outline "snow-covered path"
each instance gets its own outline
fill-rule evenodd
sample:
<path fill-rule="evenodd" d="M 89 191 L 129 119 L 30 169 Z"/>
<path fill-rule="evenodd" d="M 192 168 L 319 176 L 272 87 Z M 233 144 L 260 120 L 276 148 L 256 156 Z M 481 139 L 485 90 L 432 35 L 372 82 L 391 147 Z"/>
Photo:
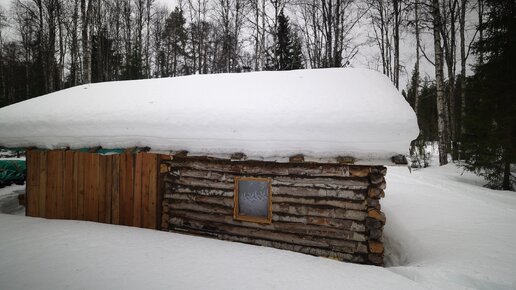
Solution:
<path fill-rule="evenodd" d="M 49 220 L 6 215 L 0 215 L 0 289 L 315 289 L 516 289 L 516 247 L 512 244 L 516 239 L 516 193 L 494 191 L 480 187 L 481 179 L 450 165 L 416 171 L 411 174 L 404 167 L 389 167 L 387 177 L 388 187 L 382 207 L 388 217 L 385 232 L 388 268 L 350 264 L 286 251 L 184 235 L 134 228 L 76 221 Z"/>

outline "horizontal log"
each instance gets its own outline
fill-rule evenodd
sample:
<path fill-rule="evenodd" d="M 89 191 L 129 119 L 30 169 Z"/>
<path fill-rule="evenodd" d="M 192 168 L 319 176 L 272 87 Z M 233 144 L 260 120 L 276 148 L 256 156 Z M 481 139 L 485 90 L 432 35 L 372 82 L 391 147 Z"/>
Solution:
<path fill-rule="evenodd" d="M 286 186 L 272 186 L 272 195 L 286 195 L 296 197 L 310 197 L 333 198 L 345 200 L 353 200 L 360 201 L 365 200 L 367 193 L 366 189 L 355 190 L 343 189 L 327 189 L 304 187 L 299 187 L 295 188 Z"/>
<path fill-rule="evenodd" d="M 303 206 L 287 204 L 281 203 L 282 204 L 273 203 L 272 208 L 273 212 L 277 212 L 286 213 L 290 215 L 311 216 L 336 218 L 354 220 L 358 221 L 362 221 L 367 217 L 367 213 L 363 211 L 351 210 L 336 208 L 324 208 Z"/>
<path fill-rule="evenodd" d="M 354 202 L 343 200 L 328 198 L 315 198 L 293 197 L 285 195 L 272 195 L 272 203 L 300 204 L 306 206 L 329 206 L 337 208 L 359 210 L 364 210 L 368 207 L 365 201 L 359 202 Z"/>
<path fill-rule="evenodd" d="M 242 161 L 232 162 L 228 160 L 211 160 L 191 157 L 193 158 L 177 159 L 165 162 L 173 168 L 187 168 L 205 171 L 212 171 L 229 173 L 241 175 L 270 175 L 277 176 L 296 175 L 320 177 L 344 177 L 349 176 L 348 165 L 321 163 L 308 162 L 298 163 L 283 163 L 260 161 Z"/>
<path fill-rule="evenodd" d="M 229 207 L 225 207 L 217 205 L 208 204 L 200 203 L 195 203 L 187 201 L 174 201 L 170 203 L 170 209 L 169 214 L 173 216 L 175 210 L 186 210 L 200 212 L 216 214 L 220 214 L 229 216 L 233 216 L 233 209 Z"/>
<path fill-rule="evenodd" d="M 384 262 L 383 261 L 383 255 L 381 254 L 377 254 L 371 253 L 373 254 L 369 254 L 367 257 L 368 262 L 371 264 L 379 266 L 383 266 Z"/>
<path fill-rule="evenodd" d="M 252 244 L 263 246 L 270 247 L 298 252 L 311 255 L 331 258 L 335 258 L 339 260 L 344 261 L 359 263 L 365 263 L 366 261 L 362 254 L 351 254 L 334 251 L 335 250 L 322 249 L 314 247 L 307 247 L 280 242 L 256 239 L 245 237 L 226 235 L 218 235 L 221 239 Z"/>
<path fill-rule="evenodd" d="M 374 219 L 379 221 L 383 224 L 385 224 L 386 220 L 385 214 L 382 212 L 376 209 L 369 209 L 368 212 L 368 216 Z"/>
<path fill-rule="evenodd" d="M 384 190 L 380 188 L 372 186 L 370 188 L 369 186 L 368 192 L 367 194 L 369 198 L 376 199 L 383 198 L 385 195 Z"/>
<path fill-rule="evenodd" d="M 381 240 L 382 234 L 383 234 L 383 230 L 381 229 L 371 229 L 369 234 L 369 238 L 375 240 Z"/>
<path fill-rule="evenodd" d="M 308 247 L 289 243 L 253 238 L 233 235 L 212 233 L 187 228 L 173 227 L 172 230 L 182 232 L 186 232 L 189 234 L 193 234 L 206 237 L 213 237 L 218 239 L 231 241 L 262 246 L 303 253 L 318 256 L 329 257 L 338 259 L 342 261 L 346 261 L 358 263 L 363 263 L 367 262 L 367 258 L 362 254 L 351 254 L 313 247 Z"/>
<path fill-rule="evenodd" d="M 367 189 L 370 184 L 367 178 L 354 177 L 344 178 L 329 178 L 319 177 L 315 178 L 309 177 L 301 178 L 303 177 L 279 176 L 271 176 L 273 186 L 305 187 L 327 189 L 342 189 L 346 190 L 363 189 Z M 175 184 L 186 185 L 217 189 L 234 189 L 234 175 L 230 175 L 210 172 L 211 173 L 188 170 L 178 172 L 179 176 L 173 174 L 173 178 L 167 177 L 164 182 L 171 182 Z"/>
<path fill-rule="evenodd" d="M 365 177 L 369 176 L 372 170 L 372 168 L 368 166 L 364 166 L 350 165 L 349 168 L 349 176 L 356 177 Z"/>
<path fill-rule="evenodd" d="M 385 182 L 384 176 L 378 173 L 374 173 L 370 175 L 370 179 L 371 183 L 376 185 L 377 184 L 381 184 L 379 183 Z"/>
<path fill-rule="evenodd" d="M 173 201 L 184 201 L 198 203 L 203 203 L 222 206 L 227 207 L 233 209 L 234 205 L 234 198 L 226 197 L 215 197 L 203 195 L 191 194 L 174 193 L 165 197 Z"/>
<path fill-rule="evenodd" d="M 381 176 L 386 176 L 387 170 L 388 169 L 384 166 L 375 166 L 371 167 L 371 169 L 372 174 L 373 173 L 377 173 L 383 175 Z"/>
<path fill-rule="evenodd" d="M 363 242 L 367 240 L 365 234 L 343 229 L 331 227 L 296 223 L 290 222 L 276 222 L 269 224 L 261 224 L 234 220 L 231 216 L 216 215 L 204 213 L 177 210 L 173 212 L 173 217 L 181 218 L 187 220 L 194 220 L 209 225 L 214 222 L 217 223 L 250 228 L 261 229 L 271 231 L 286 233 L 297 234 L 301 236 L 311 238 L 309 237 L 316 236 L 326 238 L 347 240 L 352 241 Z"/>
<path fill-rule="evenodd" d="M 379 200 L 378 199 L 368 198 L 367 199 L 367 206 L 371 208 L 375 208 L 376 209 L 381 210 L 381 205 Z"/>
<path fill-rule="evenodd" d="M 213 181 L 215 180 L 204 179 L 192 177 L 180 176 L 180 177 L 174 180 L 173 181 L 174 184 L 186 186 L 192 186 L 202 188 L 210 189 L 229 190 L 233 190 L 234 188 L 234 183 L 233 181 L 229 182 Z M 165 180 L 166 183 L 169 180 Z"/>
<path fill-rule="evenodd" d="M 293 177 L 277 176 L 272 179 L 272 185 L 279 185 L 295 187 L 310 187 L 326 189 L 367 189 L 370 184 L 366 178 L 352 177 L 342 179 L 332 178 L 313 178 L 309 177 L 305 178 Z"/>
<path fill-rule="evenodd" d="M 371 253 L 380 254 L 384 252 L 384 248 L 382 243 L 378 241 L 372 241 L 372 240 L 368 242 L 368 246 L 369 250 Z"/>
<path fill-rule="evenodd" d="M 297 197 L 313 197 L 330 198 L 360 201 L 365 200 L 368 192 L 366 188 L 354 190 L 348 189 L 327 189 L 307 187 L 272 186 L 272 195 L 281 195 Z M 169 195 L 175 192 L 184 193 L 193 193 L 210 196 L 233 197 L 234 195 L 234 184 L 219 183 L 207 181 L 207 182 L 201 179 L 189 178 L 185 177 L 170 184 L 165 190 L 166 194 Z"/>
<path fill-rule="evenodd" d="M 294 197 L 286 195 L 272 195 L 272 204 L 281 203 L 306 206 L 329 206 L 337 208 L 359 210 L 365 211 L 368 207 L 365 201 L 357 202 L 336 199 L 324 197 L 316 197 L 310 198 L 298 197 Z M 203 195 L 195 193 L 173 192 L 165 195 L 165 198 L 170 199 L 176 199 L 189 200 L 199 202 L 213 203 L 230 207 L 234 207 L 234 197 L 224 196 Z"/>
<path fill-rule="evenodd" d="M 365 211 L 361 211 L 344 209 L 327 207 L 328 208 L 287 204 L 285 203 L 272 203 L 272 211 L 275 213 L 282 213 L 297 216 L 305 216 L 324 217 L 335 218 L 359 221 L 363 221 L 367 217 L 367 213 Z M 171 203 L 170 207 L 173 209 L 186 209 L 210 213 L 210 211 L 215 211 L 212 213 L 232 215 L 233 213 L 233 207 L 223 204 L 223 202 L 217 203 L 207 203 L 199 201 L 184 200 L 170 199 Z"/>
<path fill-rule="evenodd" d="M 175 184 L 168 189 L 166 189 L 166 192 L 165 197 L 169 196 L 175 193 L 184 193 L 188 194 L 188 193 L 200 195 L 219 197 L 231 197 L 231 199 L 234 195 L 234 191 L 233 189 L 229 190 L 217 189 L 210 189 L 201 187 L 185 186 Z"/>
<path fill-rule="evenodd" d="M 272 221 L 275 222 L 288 222 L 322 226 L 335 227 L 333 228 L 348 230 L 356 232 L 365 232 L 367 229 L 364 223 L 346 219 L 325 217 L 303 216 L 296 216 L 283 213 L 273 212 Z M 169 213 L 172 217 L 177 210 L 182 210 L 191 211 L 195 213 L 218 214 L 233 217 L 233 209 L 228 207 L 198 203 L 180 202 L 176 204 L 171 202 Z"/>
<path fill-rule="evenodd" d="M 269 240 L 297 244 L 304 246 L 332 249 L 347 253 L 367 253 L 367 247 L 360 246 L 359 248 L 360 242 L 324 238 L 316 236 L 311 236 L 308 240 L 306 237 L 295 234 L 271 231 L 267 230 L 243 227 L 218 223 L 209 223 L 175 217 L 172 217 L 168 222 L 174 227 L 189 228 L 200 231 L 204 231 L 219 234 L 225 234 Z"/>
<path fill-rule="evenodd" d="M 379 229 L 383 228 L 383 224 L 379 221 L 375 219 L 369 217 L 365 219 L 365 224 L 368 229 Z"/>

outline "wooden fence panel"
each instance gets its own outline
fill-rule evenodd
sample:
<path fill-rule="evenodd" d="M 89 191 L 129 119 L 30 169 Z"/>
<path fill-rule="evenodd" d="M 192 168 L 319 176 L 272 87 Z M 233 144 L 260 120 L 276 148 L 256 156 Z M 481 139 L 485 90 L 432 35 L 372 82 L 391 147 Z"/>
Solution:
<path fill-rule="evenodd" d="M 77 152 L 78 158 L 78 167 L 77 190 L 77 214 L 78 212 L 77 219 L 80 220 L 85 220 L 84 207 L 85 201 L 84 197 L 85 195 L 85 170 L 87 158 L 87 153 Z"/>
<path fill-rule="evenodd" d="M 111 195 L 112 193 L 111 215 L 111 223 L 116 225 L 120 224 L 120 165 L 121 155 L 113 155 L 112 166 L 113 169 L 112 174 L 112 188 Z"/>
<path fill-rule="evenodd" d="M 72 186 L 70 194 L 70 219 L 78 219 L 78 186 L 79 156 L 78 152 L 71 151 L 73 157 L 72 178 Z"/>
<path fill-rule="evenodd" d="M 134 187 L 134 193 L 133 216 L 133 225 L 138 227 L 142 227 L 142 171 L 143 159 L 144 153 L 136 153 L 135 164 Z"/>
<path fill-rule="evenodd" d="M 46 195 L 47 173 L 47 152 L 36 152 L 38 153 L 33 155 L 36 156 L 40 155 L 39 156 L 39 172 L 35 171 L 37 172 L 34 174 L 39 174 L 39 194 L 38 192 L 39 198 L 39 217 L 45 217 L 47 216 L 46 209 Z M 27 184 L 28 187 L 31 184 Z M 29 168 L 26 169 L 29 171 Z"/>
<path fill-rule="evenodd" d="M 65 151 L 64 162 L 64 177 L 63 175 L 64 180 L 63 201 L 63 219 L 71 219 L 72 214 L 71 213 L 73 205 L 72 204 L 73 181 L 74 157 L 73 151 Z"/>
<path fill-rule="evenodd" d="M 30 198 L 27 198 L 27 204 L 26 202 L 27 207 L 26 211 L 28 216 L 39 216 L 39 199 L 40 201 L 39 192 L 39 185 L 40 175 L 38 174 L 39 170 L 40 156 L 29 151 L 27 155 L 27 167 L 31 167 L 35 169 L 27 172 L 27 188 L 26 186 L 27 196 L 30 196 Z"/>
<path fill-rule="evenodd" d="M 144 227 L 157 229 L 157 225 L 158 223 L 156 213 L 157 215 L 157 203 L 158 187 L 157 189 L 158 181 L 158 166 L 159 168 L 158 160 L 158 156 L 154 154 L 147 154 L 147 162 L 150 169 L 149 176 L 149 184 L 148 207 L 148 220 Z"/>
<path fill-rule="evenodd" d="M 98 221 L 101 222 L 105 222 L 105 215 L 106 215 L 105 211 L 106 191 L 106 169 L 107 165 L 106 164 L 107 160 L 106 156 L 100 155 L 99 157 L 98 190 Z"/>
<path fill-rule="evenodd" d="M 49 151 L 27 150 L 27 215 L 50 218 L 75 219 L 150 228 L 157 228 L 157 223 L 158 179 L 158 168 L 159 156 L 151 153 L 129 153 L 109 155 L 104 155 L 67 150 L 53 150 Z"/>

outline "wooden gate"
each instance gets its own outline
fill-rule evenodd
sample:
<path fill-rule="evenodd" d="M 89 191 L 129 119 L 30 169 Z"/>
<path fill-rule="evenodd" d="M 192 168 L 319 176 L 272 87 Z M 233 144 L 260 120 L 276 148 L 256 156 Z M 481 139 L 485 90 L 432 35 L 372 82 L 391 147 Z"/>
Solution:
<path fill-rule="evenodd" d="M 49 151 L 27 150 L 27 201 L 26 215 L 54 219 L 64 219 L 83 220 L 140 227 L 157 229 L 161 219 L 158 206 L 161 202 L 159 192 L 159 179 L 158 175 L 160 155 L 149 153 L 130 153 L 105 155 L 68 150 L 53 150 Z"/>

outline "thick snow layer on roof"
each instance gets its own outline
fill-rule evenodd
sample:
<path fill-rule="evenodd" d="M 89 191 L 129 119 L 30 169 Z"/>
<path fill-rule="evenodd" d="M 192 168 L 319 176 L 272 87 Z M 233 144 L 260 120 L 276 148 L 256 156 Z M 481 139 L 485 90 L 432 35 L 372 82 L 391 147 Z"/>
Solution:
<path fill-rule="evenodd" d="M 387 159 L 394 155 L 406 152 L 410 141 L 418 136 L 417 118 L 410 106 L 386 77 L 378 72 L 362 69 L 337 69 L 302 70 L 283 72 L 261 72 L 234 74 L 198 75 L 172 78 L 111 82 L 83 85 L 49 94 L 0 109 L 0 145 L 11 147 L 35 146 L 45 148 L 77 148 L 101 146 L 107 148 L 149 147 L 153 150 L 186 150 L 193 154 L 221 154 L 242 152 L 249 156 L 264 157 L 287 156 L 298 154 L 315 157 L 332 157 L 340 155 L 348 155 L 367 160 Z"/>

